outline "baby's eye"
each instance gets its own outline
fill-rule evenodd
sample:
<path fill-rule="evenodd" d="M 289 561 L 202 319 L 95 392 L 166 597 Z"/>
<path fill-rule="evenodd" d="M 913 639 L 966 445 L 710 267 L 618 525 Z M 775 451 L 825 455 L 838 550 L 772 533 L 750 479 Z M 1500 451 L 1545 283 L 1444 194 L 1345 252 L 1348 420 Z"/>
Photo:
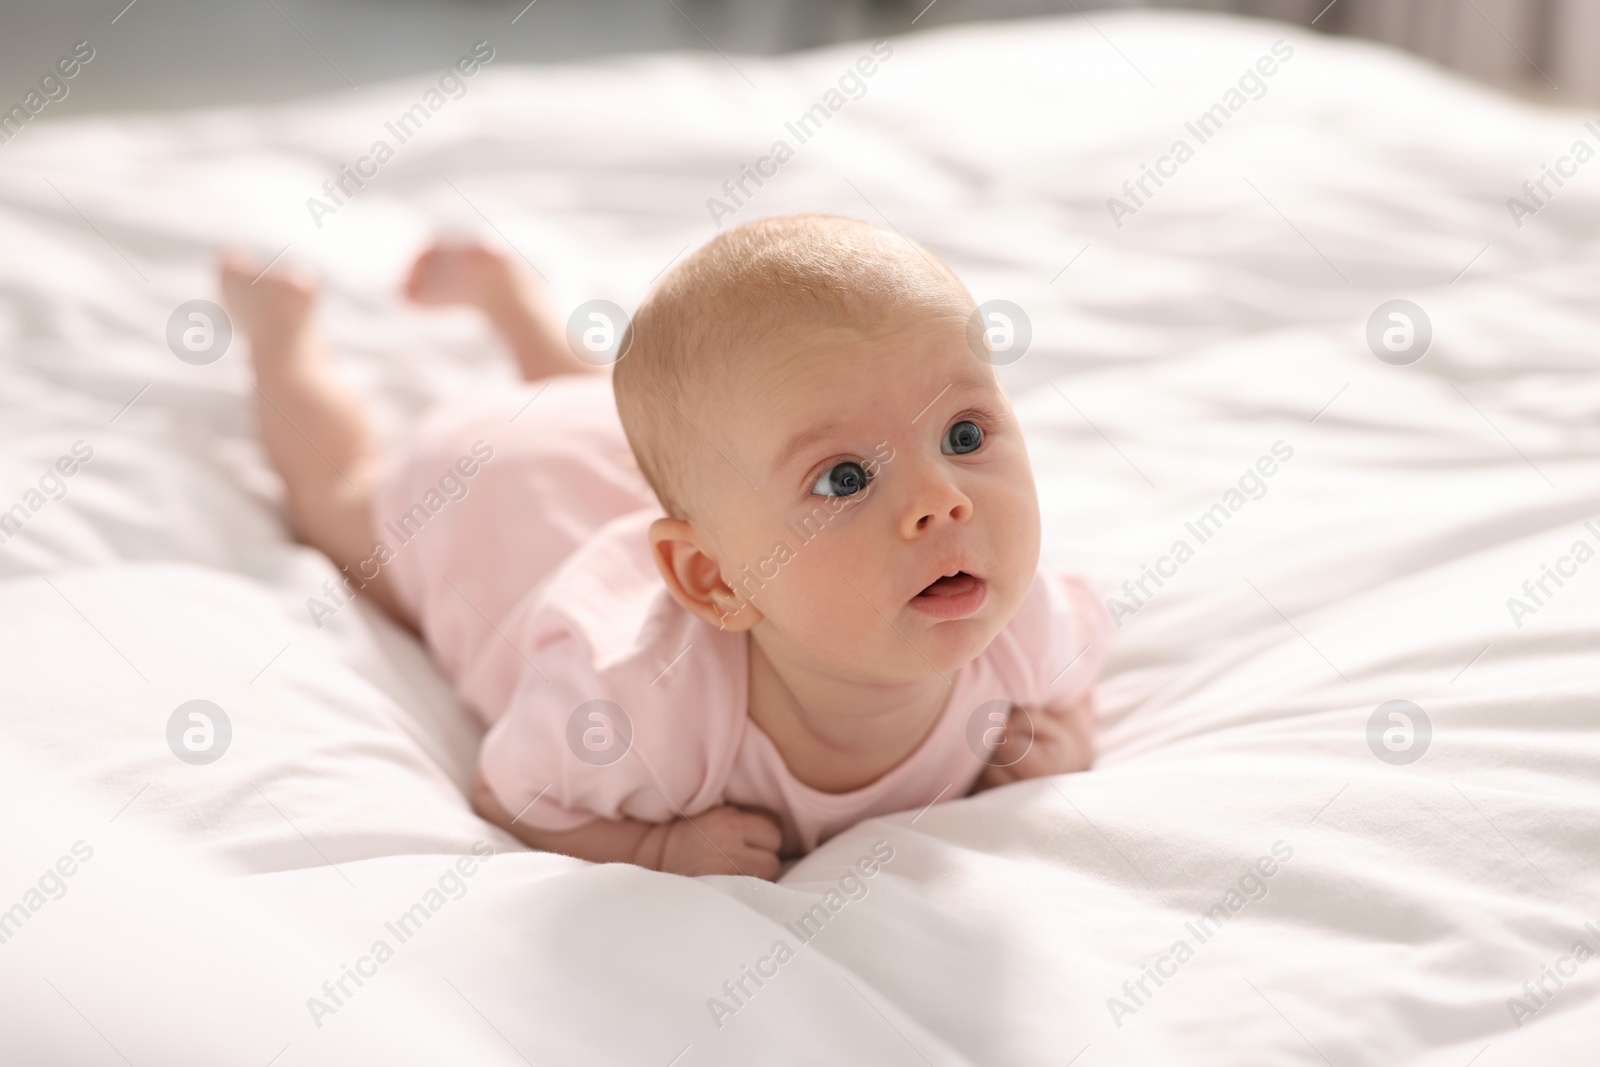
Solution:
<path fill-rule="evenodd" d="M 849 496 L 857 494 L 866 488 L 872 477 L 863 466 L 853 461 L 846 461 L 837 464 L 821 475 L 810 491 L 817 495 L 830 496 Z"/>
<path fill-rule="evenodd" d="M 974 422 L 965 420 L 953 424 L 946 433 L 941 449 L 944 454 L 964 454 L 972 452 L 981 446 L 984 437 L 982 429 Z"/>

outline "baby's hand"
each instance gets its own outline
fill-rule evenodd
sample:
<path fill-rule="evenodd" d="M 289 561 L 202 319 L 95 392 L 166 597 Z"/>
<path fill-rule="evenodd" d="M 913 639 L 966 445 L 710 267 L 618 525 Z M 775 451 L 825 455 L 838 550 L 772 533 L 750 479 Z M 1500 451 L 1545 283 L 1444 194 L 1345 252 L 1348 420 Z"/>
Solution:
<path fill-rule="evenodd" d="M 1087 770 L 1093 762 L 1093 740 L 1094 708 L 1091 694 L 1086 694 L 1077 703 L 1061 709 L 1013 708 L 1007 728 L 1010 735 L 1022 739 L 1027 738 L 1028 722 L 1032 727 L 1032 742 L 1020 759 L 1006 766 L 989 765 L 978 779 L 977 790 L 1031 778 Z"/>
<path fill-rule="evenodd" d="M 664 872 L 692 876 L 716 874 L 743 874 L 769 880 L 775 879 L 781 869 L 777 852 L 782 843 L 782 833 L 777 823 L 769 816 L 725 805 L 685 819 L 679 819 L 667 825 L 658 869 Z"/>

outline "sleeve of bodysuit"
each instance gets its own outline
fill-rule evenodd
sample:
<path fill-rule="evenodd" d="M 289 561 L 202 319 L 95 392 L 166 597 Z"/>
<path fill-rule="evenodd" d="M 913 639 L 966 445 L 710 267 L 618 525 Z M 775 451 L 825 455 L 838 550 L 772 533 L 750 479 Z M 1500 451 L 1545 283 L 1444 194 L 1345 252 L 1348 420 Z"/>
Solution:
<path fill-rule="evenodd" d="M 664 822 L 720 805 L 742 730 L 746 664 L 741 635 L 717 631 L 676 606 L 652 570 L 646 573 L 632 552 L 609 552 L 604 532 L 566 564 L 540 596 L 509 618 L 504 637 L 470 673 L 463 695 L 485 706 L 491 725 L 480 748 L 479 767 L 485 782 L 505 809 L 525 824 L 560 833 L 599 818 Z"/>
<path fill-rule="evenodd" d="M 1100 674 L 1115 627 L 1107 609 L 1084 578 L 1040 567 L 1031 590 L 1010 627 L 1019 641 L 1028 679 L 1025 703 L 1041 708 L 1065 708 L 1087 695 Z"/>

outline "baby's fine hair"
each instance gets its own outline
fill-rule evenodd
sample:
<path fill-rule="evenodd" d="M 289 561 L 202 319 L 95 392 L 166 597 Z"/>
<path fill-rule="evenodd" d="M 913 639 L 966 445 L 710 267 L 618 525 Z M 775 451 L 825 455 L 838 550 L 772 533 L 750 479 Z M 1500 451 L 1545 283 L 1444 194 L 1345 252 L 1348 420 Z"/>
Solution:
<path fill-rule="evenodd" d="M 723 232 L 671 269 L 645 298 L 625 334 L 613 381 L 619 416 L 641 470 L 669 516 L 689 520 L 693 508 L 688 467 L 692 456 L 708 454 L 694 444 L 702 436 L 717 449 L 709 453 L 718 463 L 739 461 L 733 443 L 720 439 L 714 404 L 738 402 L 723 389 L 739 362 L 755 359 L 780 332 L 803 328 L 852 327 L 868 333 L 909 312 L 966 317 L 974 307 L 971 296 L 952 271 L 923 247 L 891 230 L 861 221 L 832 216 L 804 214 L 763 218 Z"/>

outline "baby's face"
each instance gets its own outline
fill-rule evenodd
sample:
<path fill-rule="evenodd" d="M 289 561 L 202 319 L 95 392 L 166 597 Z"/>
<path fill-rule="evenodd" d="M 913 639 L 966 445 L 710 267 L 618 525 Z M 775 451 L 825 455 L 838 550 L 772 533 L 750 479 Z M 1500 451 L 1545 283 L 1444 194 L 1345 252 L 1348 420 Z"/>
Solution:
<path fill-rule="evenodd" d="M 973 355 L 962 320 L 928 315 L 867 335 L 851 328 L 811 329 L 782 341 L 724 395 L 738 398 L 716 413 L 719 436 L 738 450 L 725 458 L 713 455 L 698 473 L 718 549 L 721 574 L 738 598 L 731 608 L 760 613 L 752 634 L 770 656 L 844 679 L 890 684 L 950 672 L 975 659 L 1013 616 L 1029 588 L 1039 556 L 1040 530 L 1036 490 L 1020 428 L 989 364 Z"/>

